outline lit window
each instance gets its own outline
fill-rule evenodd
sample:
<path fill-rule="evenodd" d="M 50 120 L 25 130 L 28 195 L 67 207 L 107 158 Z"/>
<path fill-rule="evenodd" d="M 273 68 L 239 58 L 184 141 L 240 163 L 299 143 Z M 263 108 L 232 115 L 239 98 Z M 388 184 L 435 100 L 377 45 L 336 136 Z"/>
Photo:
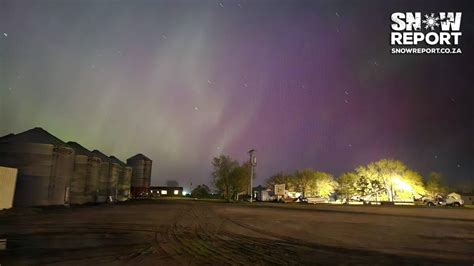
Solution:
<path fill-rule="evenodd" d="M 153 190 L 151 190 L 151 193 L 153 193 Z"/>
<path fill-rule="evenodd" d="M 161 190 L 161 194 L 163 195 L 167 195 L 167 190 Z"/>
<path fill-rule="evenodd" d="M 174 195 L 178 195 L 179 194 L 179 190 L 174 190 Z"/>

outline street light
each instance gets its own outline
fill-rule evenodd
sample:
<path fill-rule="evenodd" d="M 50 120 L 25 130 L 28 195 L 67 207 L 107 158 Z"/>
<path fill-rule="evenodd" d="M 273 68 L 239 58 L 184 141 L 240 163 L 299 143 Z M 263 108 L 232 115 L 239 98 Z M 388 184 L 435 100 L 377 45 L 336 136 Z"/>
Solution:
<path fill-rule="evenodd" d="M 256 165 L 256 158 L 255 154 L 256 150 L 252 149 L 248 151 L 249 157 L 250 155 L 250 161 L 249 159 L 250 165 L 250 203 L 252 203 L 253 195 L 253 189 L 252 184 L 253 182 L 254 168 Z"/>

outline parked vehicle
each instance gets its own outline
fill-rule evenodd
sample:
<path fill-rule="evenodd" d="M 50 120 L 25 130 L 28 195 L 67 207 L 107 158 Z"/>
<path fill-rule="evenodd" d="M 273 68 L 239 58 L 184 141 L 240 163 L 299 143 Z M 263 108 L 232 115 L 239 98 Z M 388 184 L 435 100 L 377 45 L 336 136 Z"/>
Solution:
<path fill-rule="evenodd" d="M 445 198 L 445 205 L 457 207 L 462 206 L 464 205 L 464 201 L 462 200 L 461 195 L 458 194 L 453 192 L 453 193 L 448 194 Z"/>
<path fill-rule="evenodd" d="M 440 195 L 437 196 L 433 198 L 431 197 L 423 197 L 422 200 L 423 204 L 430 207 L 435 206 L 452 206 L 457 207 L 462 206 L 464 205 L 464 201 L 462 200 L 460 195 L 456 193 L 450 193 L 444 197 Z"/>

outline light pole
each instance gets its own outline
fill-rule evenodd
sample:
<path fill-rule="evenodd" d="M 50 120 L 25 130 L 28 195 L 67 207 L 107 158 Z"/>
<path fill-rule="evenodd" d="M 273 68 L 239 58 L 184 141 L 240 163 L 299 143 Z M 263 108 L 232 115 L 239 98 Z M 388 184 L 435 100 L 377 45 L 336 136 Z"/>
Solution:
<path fill-rule="evenodd" d="M 250 203 L 252 203 L 253 195 L 253 184 L 254 166 L 256 166 L 256 159 L 255 152 L 257 152 L 253 149 L 252 149 L 248 151 L 248 153 L 250 157 L 250 194 Z"/>

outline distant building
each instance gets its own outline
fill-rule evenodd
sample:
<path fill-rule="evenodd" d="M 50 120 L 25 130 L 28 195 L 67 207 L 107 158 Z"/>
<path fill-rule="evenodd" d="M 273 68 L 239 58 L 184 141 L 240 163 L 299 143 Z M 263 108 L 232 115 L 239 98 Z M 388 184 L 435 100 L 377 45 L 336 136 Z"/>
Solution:
<path fill-rule="evenodd" d="M 465 205 L 474 205 L 474 193 L 461 193 L 460 196 L 461 194 L 461 199 L 463 200 Z"/>
<path fill-rule="evenodd" d="M 272 201 L 276 198 L 273 190 L 269 188 L 264 187 L 261 185 L 258 186 L 253 188 L 253 196 L 255 200 L 260 201 Z"/>
<path fill-rule="evenodd" d="M 150 192 L 152 196 L 174 197 L 179 197 L 184 196 L 183 193 L 183 187 L 177 187 L 157 186 L 153 186 L 155 187 L 150 187 Z"/>

